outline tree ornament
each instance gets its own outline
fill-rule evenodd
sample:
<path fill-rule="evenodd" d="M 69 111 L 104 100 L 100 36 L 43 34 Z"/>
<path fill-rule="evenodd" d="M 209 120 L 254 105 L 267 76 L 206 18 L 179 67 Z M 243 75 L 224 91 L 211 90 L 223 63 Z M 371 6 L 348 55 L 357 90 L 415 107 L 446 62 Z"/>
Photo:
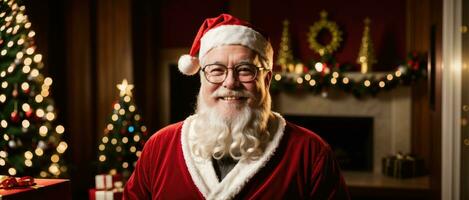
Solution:
<path fill-rule="evenodd" d="M 13 111 L 10 115 L 10 120 L 15 123 L 18 123 L 20 119 L 19 113 L 15 110 L 16 111 Z"/>
<path fill-rule="evenodd" d="M 364 21 L 365 26 L 364 29 L 360 48 L 358 57 L 357 59 L 357 63 L 361 64 L 361 73 L 365 74 L 371 71 L 372 65 L 376 63 L 376 61 L 374 53 L 373 44 L 370 33 L 370 24 L 371 20 L 367 17 Z"/>
<path fill-rule="evenodd" d="M 342 39 L 342 33 L 338 26 L 335 22 L 327 20 L 327 12 L 323 10 L 320 13 L 321 19 L 310 27 L 310 30 L 308 34 L 308 41 L 310 45 L 310 48 L 321 56 L 323 56 L 327 54 L 331 54 L 337 50 L 340 46 Z M 317 37 L 322 30 L 328 31 L 332 38 L 330 43 L 324 45 L 319 42 Z"/>

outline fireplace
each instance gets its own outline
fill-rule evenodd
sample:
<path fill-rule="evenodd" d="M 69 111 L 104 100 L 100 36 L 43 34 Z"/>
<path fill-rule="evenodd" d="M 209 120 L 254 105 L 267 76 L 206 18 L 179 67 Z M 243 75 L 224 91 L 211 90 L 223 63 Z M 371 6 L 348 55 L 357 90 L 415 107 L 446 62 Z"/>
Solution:
<path fill-rule="evenodd" d="M 314 132 L 326 141 L 332 148 L 342 170 L 355 171 L 372 171 L 373 163 L 373 118 L 369 117 L 321 116 L 297 115 L 284 115 L 285 119 L 296 124 L 306 128 Z"/>

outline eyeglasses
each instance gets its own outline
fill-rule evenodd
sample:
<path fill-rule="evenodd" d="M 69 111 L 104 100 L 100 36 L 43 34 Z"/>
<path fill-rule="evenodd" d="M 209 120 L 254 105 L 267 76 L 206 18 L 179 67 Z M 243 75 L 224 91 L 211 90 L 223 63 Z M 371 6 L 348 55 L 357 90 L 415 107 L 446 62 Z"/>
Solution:
<path fill-rule="evenodd" d="M 227 77 L 228 73 L 228 69 L 233 69 L 233 72 L 237 78 L 237 80 L 243 83 L 248 82 L 255 80 L 259 69 L 263 71 L 264 67 L 259 67 L 251 63 L 241 63 L 236 65 L 231 68 L 229 68 L 226 66 L 222 64 L 214 63 L 215 64 L 210 64 L 206 65 L 201 69 L 204 73 L 207 81 L 214 84 L 219 84 L 223 82 L 224 82 Z"/>

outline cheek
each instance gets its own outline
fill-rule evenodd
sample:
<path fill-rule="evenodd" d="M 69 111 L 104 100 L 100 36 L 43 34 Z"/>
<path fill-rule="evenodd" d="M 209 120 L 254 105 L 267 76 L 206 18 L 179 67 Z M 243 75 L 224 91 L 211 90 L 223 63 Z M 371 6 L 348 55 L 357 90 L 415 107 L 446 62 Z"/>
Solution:
<path fill-rule="evenodd" d="M 212 94 L 216 91 L 217 87 L 213 86 L 212 86 L 209 84 L 203 84 L 202 88 L 201 89 L 201 94 L 206 103 L 209 105 L 213 104 L 215 100 L 216 99 L 212 98 Z"/>

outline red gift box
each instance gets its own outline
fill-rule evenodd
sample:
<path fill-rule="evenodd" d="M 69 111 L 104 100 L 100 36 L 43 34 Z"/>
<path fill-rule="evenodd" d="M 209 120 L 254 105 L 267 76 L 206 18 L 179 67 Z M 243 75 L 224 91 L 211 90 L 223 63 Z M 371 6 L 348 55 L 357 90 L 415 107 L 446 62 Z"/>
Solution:
<path fill-rule="evenodd" d="M 58 196 L 61 199 L 68 200 L 72 200 L 71 185 L 69 179 L 34 179 L 35 185 L 27 187 L 20 188 L 6 189 L 0 189 L 0 197 L 2 200 L 15 199 L 15 200 L 22 199 L 36 199 L 43 200 L 56 199 Z"/>

